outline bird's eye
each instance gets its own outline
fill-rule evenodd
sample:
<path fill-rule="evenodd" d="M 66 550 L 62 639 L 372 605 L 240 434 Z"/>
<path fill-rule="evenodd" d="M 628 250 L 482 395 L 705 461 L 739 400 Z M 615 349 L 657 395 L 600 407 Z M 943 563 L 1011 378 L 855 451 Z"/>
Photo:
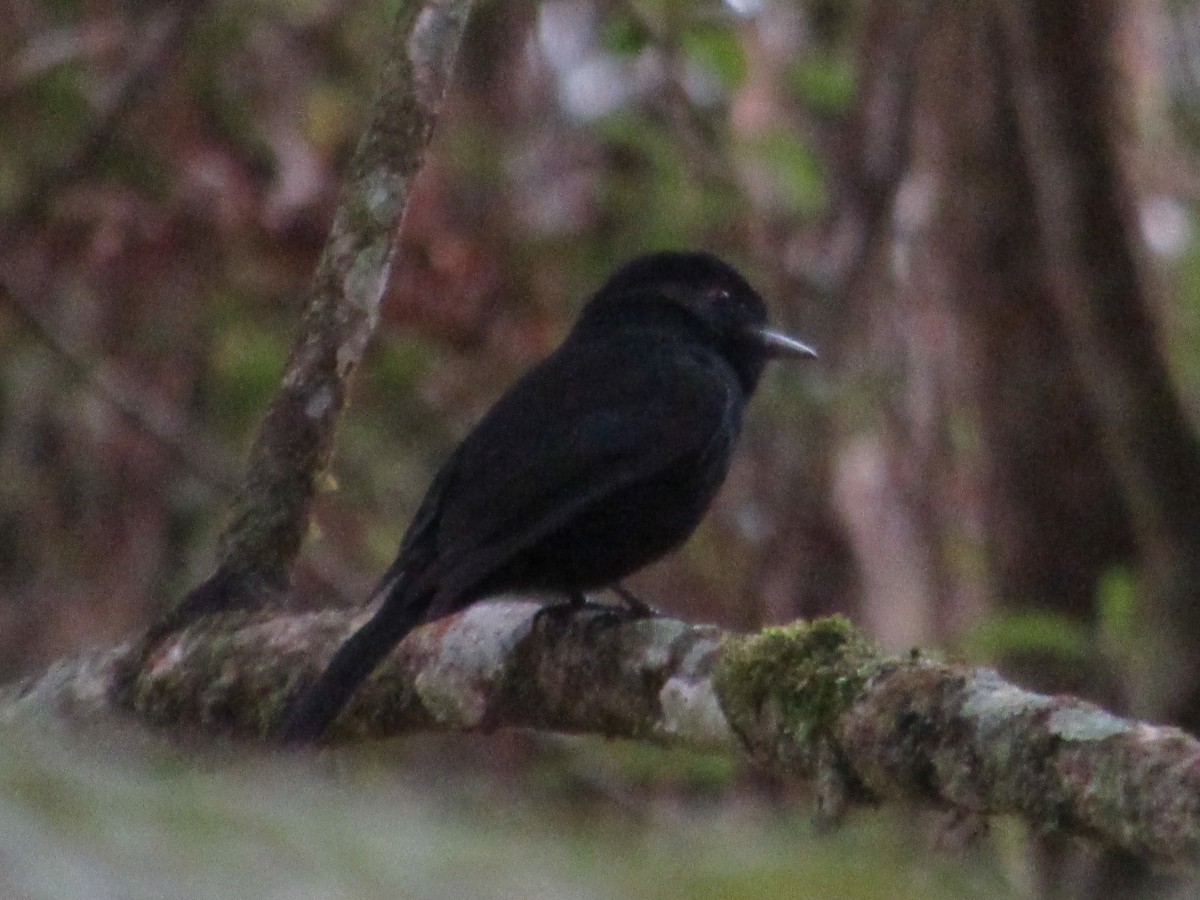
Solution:
<path fill-rule="evenodd" d="M 736 293 L 729 288 L 720 287 L 711 289 L 709 294 L 713 306 L 723 311 L 727 315 L 739 315 L 749 312 L 746 296 L 740 292 Z"/>

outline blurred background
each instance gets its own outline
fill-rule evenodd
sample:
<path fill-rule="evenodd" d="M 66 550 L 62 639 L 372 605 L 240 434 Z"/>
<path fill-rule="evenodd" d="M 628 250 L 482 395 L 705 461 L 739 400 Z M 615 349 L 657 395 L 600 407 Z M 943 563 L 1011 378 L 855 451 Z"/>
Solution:
<path fill-rule="evenodd" d="M 671 613 L 741 629 L 843 611 L 894 653 L 919 645 L 957 660 L 997 666 L 1028 687 L 1075 692 L 1119 711 L 1200 729 L 1200 241 L 1200 7 L 1170 0 L 998 0 L 973 4 L 908 0 L 554 0 L 479 4 L 404 227 L 378 336 L 358 377 L 295 587 L 306 604 L 360 603 L 384 568 L 442 456 L 509 382 L 558 343 L 585 298 L 619 262 L 652 248 L 708 248 L 740 267 L 768 300 L 775 323 L 821 348 L 819 364 L 773 368 L 755 400 L 736 464 L 716 507 L 684 550 L 634 579 L 636 591 Z M 336 204 L 341 171 L 364 124 L 392 5 L 303 0 L 149 2 L 0 0 L 0 678 L 11 680 L 72 652 L 125 639 L 209 573 L 226 505 L 298 324 L 301 298 Z M 0 834 L 0 881 L 14 897 L 143 897 L 260 896 L 1122 896 L 1166 890 L 1125 860 L 1082 859 L 1007 822 L 968 842 L 957 825 L 908 811 L 867 814 L 831 836 L 809 824 L 804 790 L 719 761 L 646 748 L 528 735 L 409 741 L 377 760 L 369 749 L 288 769 L 232 751 L 199 771 L 176 751 L 122 736 L 100 741 L 11 735 L 0 742 Z M 97 879 L 72 881 L 51 859 L 74 859 Z M 209 877 L 236 847 L 238 880 Z M 146 837 L 175 853 L 146 858 Z"/>

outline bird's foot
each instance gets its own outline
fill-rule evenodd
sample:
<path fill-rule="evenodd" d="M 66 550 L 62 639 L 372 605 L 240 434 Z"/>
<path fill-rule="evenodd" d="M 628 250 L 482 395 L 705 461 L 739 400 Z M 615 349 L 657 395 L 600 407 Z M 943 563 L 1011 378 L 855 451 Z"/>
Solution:
<path fill-rule="evenodd" d="M 654 609 L 619 585 L 614 585 L 611 589 L 614 594 L 621 599 L 623 605 L 615 605 L 589 599 L 583 592 L 573 592 L 560 602 L 547 604 L 539 609 L 534 615 L 532 625 L 535 629 L 542 618 L 565 620 L 573 617 L 584 611 L 590 612 L 599 618 L 624 621 L 653 617 L 660 615 Z"/>
<path fill-rule="evenodd" d="M 536 629 L 542 619 L 564 621 L 574 616 L 580 611 L 589 609 L 599 611 L 607 610 L 611 608 L 587 599 L 586 595 L 581 592 L 577 592 L 568 595 L 566 599 L 561 601 L 548 603 L 537 610 L 532 621 L 532 627 Z"/>

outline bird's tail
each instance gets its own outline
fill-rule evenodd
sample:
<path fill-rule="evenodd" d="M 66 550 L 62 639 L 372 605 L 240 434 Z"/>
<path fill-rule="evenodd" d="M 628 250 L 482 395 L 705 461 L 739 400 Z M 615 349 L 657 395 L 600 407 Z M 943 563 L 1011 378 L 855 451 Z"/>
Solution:
<path fill-rule="evenodd" d="M 386 593 L 382 604 L 374 616 L 354 633 L 337 651 L 318 679 L 303 693 L 287 715 L 280 736 L 283 743 L 297 745 L 315 742 L 333 722 L 354 693 L 396 644 L 422 620 L 426 604 L 419 602 L 419 598 L 403 598 L 404 586 L 399 583 L 403 578 L 385 579 L 375 594 Z"/>

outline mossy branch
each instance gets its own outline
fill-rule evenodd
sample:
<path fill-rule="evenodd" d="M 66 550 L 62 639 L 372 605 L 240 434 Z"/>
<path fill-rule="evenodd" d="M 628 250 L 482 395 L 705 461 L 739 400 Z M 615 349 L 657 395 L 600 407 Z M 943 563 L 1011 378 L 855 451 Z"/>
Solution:
<path fill-rule="evenodd" d="M 843 619 L 834 617 L 741 636 L 665 618 L 630 621 L 597 611 L 543 613 L 529 602 L 487 602 L 413 632 L 395 651 L 356 697 L 327 738 L 334 743 L 386 737 L 422 730 L 482 731 L 518 727 L 632 738 L 749 754 L 758 764 L 785 775 L 814 779 L 827 814 L 836 815 L 846 803 L 913 799 L 973 816 L 1014 813 L 1035 828 L 1076 835 L 1162 863 L 1194 869 L 1200 850 L 1200 743 L 1181 731 L 1122 719 L 1073 697 L 1032 694 L 986 670 L 942 664 L 919 656 L 901 659 L 885 657 Z M 164 730 L 221 734 L 269 742 L 287 706 L 361 620 L 336 610 L 302 615 L 230 614 L 204 619 L 159 643 L 129 685 L 133 714 Z M 12 719 L 53 712 L 77 716 L 116 715 L 110 687 L 131 649 L 127 647 L 60 664 L 0 698 L 0 716 Z"/>

